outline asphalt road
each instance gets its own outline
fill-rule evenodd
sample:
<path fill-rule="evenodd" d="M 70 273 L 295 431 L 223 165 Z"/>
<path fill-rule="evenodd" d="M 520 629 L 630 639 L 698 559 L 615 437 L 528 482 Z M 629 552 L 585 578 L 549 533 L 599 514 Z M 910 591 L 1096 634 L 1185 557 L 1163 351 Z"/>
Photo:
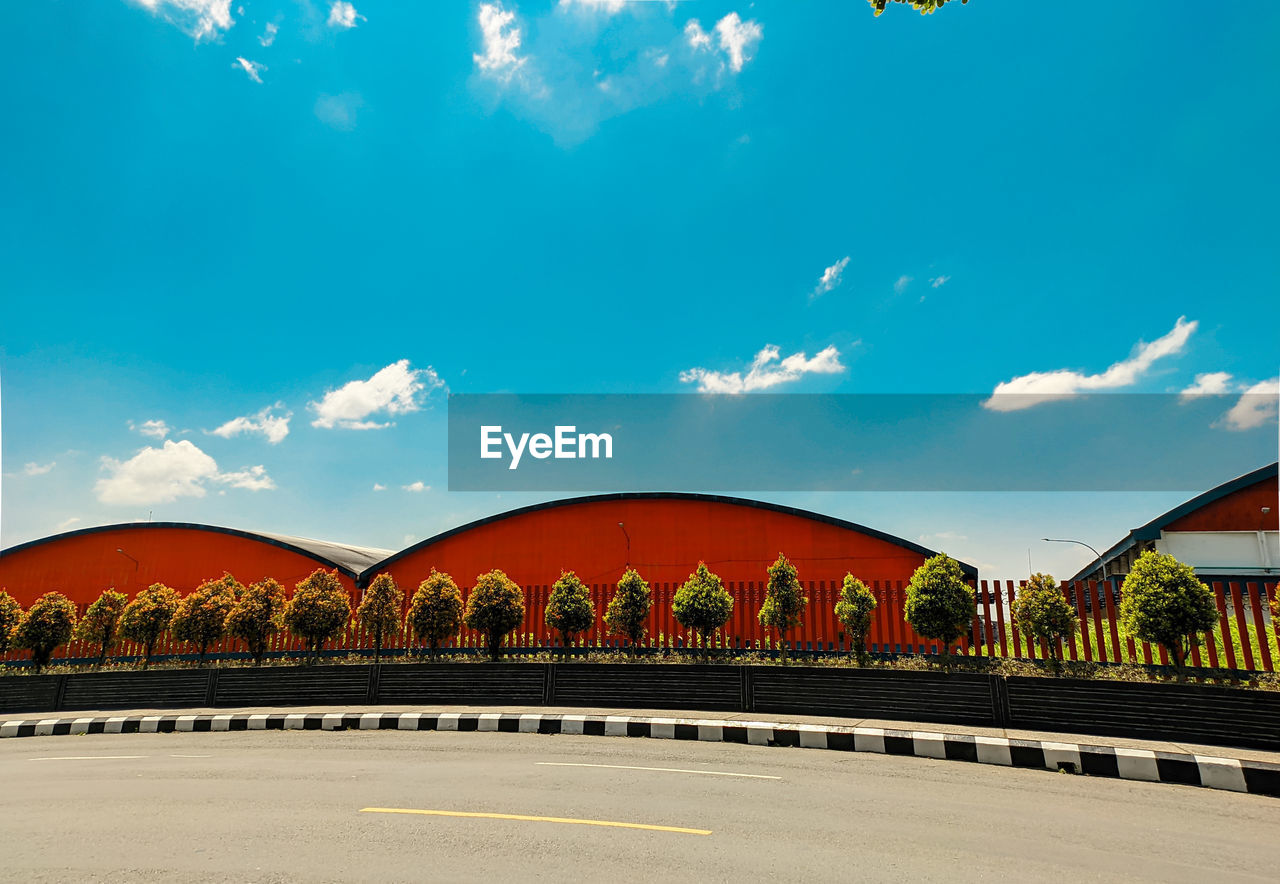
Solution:
<path fill-rule="evenodd" d="M 925 759 L 794 749 L 637 739 L 484 733 L 270 731 L 266 732 L 27 738 L 0 741 L 0 878 L 7 880 L 425 881 L 622 879 L 629 880 L 1021 880 L 1275 881 L 1280 871 L 1280 801 L 1261 796 Z M 686 829 L 628 828 L 576 822 L 372 812 L 365 808 L 515 815 Z"/>

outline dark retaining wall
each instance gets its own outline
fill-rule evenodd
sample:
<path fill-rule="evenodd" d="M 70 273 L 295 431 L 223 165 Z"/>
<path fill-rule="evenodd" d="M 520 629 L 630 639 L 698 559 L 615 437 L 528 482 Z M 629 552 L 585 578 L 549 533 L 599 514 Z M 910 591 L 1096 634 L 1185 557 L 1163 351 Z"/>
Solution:
<path fill-rule="evenodd" d="M 1219 686 L 1019 677 L 1006 678 L 1008 704 L 1005 717 L 1009 727 L 1041 730 L 1164 739 L 1268 749 L 1280 748 L 1280 692 L 1235 689 Z"/>
<path fill-rule="evenodd" d="M 953 723 L 1280 749 L 1280 693 L 1201 685 L 997 676 L 962 672 L 839 669 L 795 666 L 544 663 L 464 664 L 399 664 L 170 670 L 0 677 L 0 714 L 148 708 L 193 708 L 312 705 L 430 704 L 615 707 L 828 715 L 907 721 Z"/>

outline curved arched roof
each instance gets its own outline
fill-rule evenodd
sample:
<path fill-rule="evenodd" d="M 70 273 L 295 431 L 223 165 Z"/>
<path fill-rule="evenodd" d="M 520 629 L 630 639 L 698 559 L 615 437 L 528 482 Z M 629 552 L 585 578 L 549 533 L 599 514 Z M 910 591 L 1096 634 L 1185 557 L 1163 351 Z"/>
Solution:
<path fill-rule="evenodd" d="M 252 540 L 296 553 L 312 559 L 322 565 L 336 569 L 354 580 L 364 570 L 390 554 L 391 550 L 363 547 L 284 535 L 249 532 L 225 527 L 183 522 L 133 522 L 84 528 L 49 536 L 0 550 L 1 557 L 69 538 L 123 530 L 177 529 L 209 532 Z"/>
<path fill-rule="evenodd" d="M 1275 462 L 1229 480 L 1190 499 L 1153 519 L 1144 525 L 1132 530 L 1122 539 L 1102 554 L 1101 559 L 1104 564 L 1123 554 L 1139 542 L 1159 539 L 1165 527 L 1205 506 L 1264 480 L 1277 478 L 1280 467 L 1280 462 Z M 1074 575 L 1072 581 L 1084 580 L 1086 576 L 1098 570 L 1096 559 Z"/>
<path fill-rule="evenodd" d="M 908 540 L 848 521 L 806 510 L 763 501 L 727 496 L 682 492 L 626 492 L 583 496 L 553 500 L 522 507 L 476 520 L 427 538 L 368 567 L 362 577 L 384 568 L 413 553 L 470 530 L 522 515 L 582 504 L 613 501 L 682 500 L 726 504 L 758 509 L 802 518 L 852 531 L 896 545 L 927 557 L 938 555 L 935 551 Z M 961 568 L 967 577 L 977 578 L 977 568 L 961 561 Z"/>

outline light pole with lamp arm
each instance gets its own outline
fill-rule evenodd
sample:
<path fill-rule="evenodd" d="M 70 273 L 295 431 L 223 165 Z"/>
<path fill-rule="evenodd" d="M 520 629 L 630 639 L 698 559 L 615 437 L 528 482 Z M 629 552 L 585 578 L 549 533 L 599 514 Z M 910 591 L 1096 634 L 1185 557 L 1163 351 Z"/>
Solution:
<path fill-rule="evenodd" d="M 1041 540 L 1047 542 L 1072 543 L 1083 546 L 1091 551 L 1096 558 L 1098 563 L 1099 581 L 1102 582 L 1106 581 L 1105 566 L 1102 555 L 1094 548 L 1090 545 L 1082 541 L 1071 539 L 1055 539 L 1046 537 Z M 1097 599 L 1101 603 L 1105 603 L 1105 595 Z M 1105 588 L 1101 591 L 1105 594 Z"/>
<path fill-rule="evenodd" d="M 618 521 L 618 526 L 622 531 L 626 540 L 626 547 L 627 551 L 626 560 L 626 567 L 630 568 L 630 558 L 631 540 L 629 534 L 626 529 L 623 521 Z"/>

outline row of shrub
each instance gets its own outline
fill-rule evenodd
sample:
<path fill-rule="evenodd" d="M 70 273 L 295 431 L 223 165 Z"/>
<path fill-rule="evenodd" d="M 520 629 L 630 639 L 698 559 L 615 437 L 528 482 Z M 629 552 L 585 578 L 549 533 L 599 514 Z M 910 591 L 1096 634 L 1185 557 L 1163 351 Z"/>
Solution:
<path fill-rule="evenodd" d="M 435 658 L 442 643 L 457 635 L 462 625 L 482 633 L 492 659 L 498 660 L 503 640 L 525 621 L 523 590 L 500 569 L 479 575 L 465 598 L 451 575 L 433 570 L 414 592 L 402 623 L 404 592 L 389 573 L 378 574 L 368 585 L 355 611 L 336 571 L 317 570 L 296 585 L 292 597 L 271 577 L 244 587 L 230 574 L 203 582 L 186 597 L 160 582 L 140 591 L 133 600 L 113 589 L 104 591 L 77 622 L 75 605 L 59 592 L 46 593 L 25 612 L 8 593 L 0 590 L 0 654 L 11 647 L 31 650 L 35 670 L 43 669 L 57 648 L 74 638 L 99 645 L 99 666 L 121 640 L 141 645 L 145 669 L 159 640 L 166 634 L 197 647 L 201 661 L 211 646 L 226 636 L 244 641 L 255 663 L 260 664 L 274 635 L 286 629 L 304 643 L 309 661 L 349 626 L 357 623 L 373 640 L 376 661 L 387 639 L 404 627 Z M 1190 567 L 1167 555 L 1149 551 L 1139 558 L 1123 584 L 1120 617 L 1126 636 L 1163 645 L 1178 669 L 1218 619 L 1212 595 Z M 918 635 L 939 642 L 945 658 L 953 644 L 968 632 L 975 617 L 975 594 L 955 560 L 939 554 L 918 567 L 907 588 L 904 619 Z M 1079 629 L 1077 614 L 1052 576 L 1036 573 L 1019 591 L 1012 605 L 1013 622 L 1026 634 L 1053 649 Z M 672 598 L 674 620 L 699 637 L 704 655 L 708 655 L 712 636 L 728 622 L 735 602 L 720 578 L 701 562 Z M 786 638 L 802 621 L 808 603 L 794 565 L 781 553 L 768 570 L 766 594 L 757 616 L 761 624 L 776 631 L 784 663 L 789 644 Z M 610 633 L 627 640 L 633 652 L 644 640 L 652 602 L 650 586 L 636 570 L 628 567 L 619 580 L 602 619 Z M 564 571 L 551 590 L 545 610 L 545 623 L 561 635 L 563 649 L 594 625 L 597 616 L 587 587 L 573 571 Z M 864 582 L 847 573 L 834 611 L 860 663 L 865 661 L 867 636 L 877 600 Z"/>

